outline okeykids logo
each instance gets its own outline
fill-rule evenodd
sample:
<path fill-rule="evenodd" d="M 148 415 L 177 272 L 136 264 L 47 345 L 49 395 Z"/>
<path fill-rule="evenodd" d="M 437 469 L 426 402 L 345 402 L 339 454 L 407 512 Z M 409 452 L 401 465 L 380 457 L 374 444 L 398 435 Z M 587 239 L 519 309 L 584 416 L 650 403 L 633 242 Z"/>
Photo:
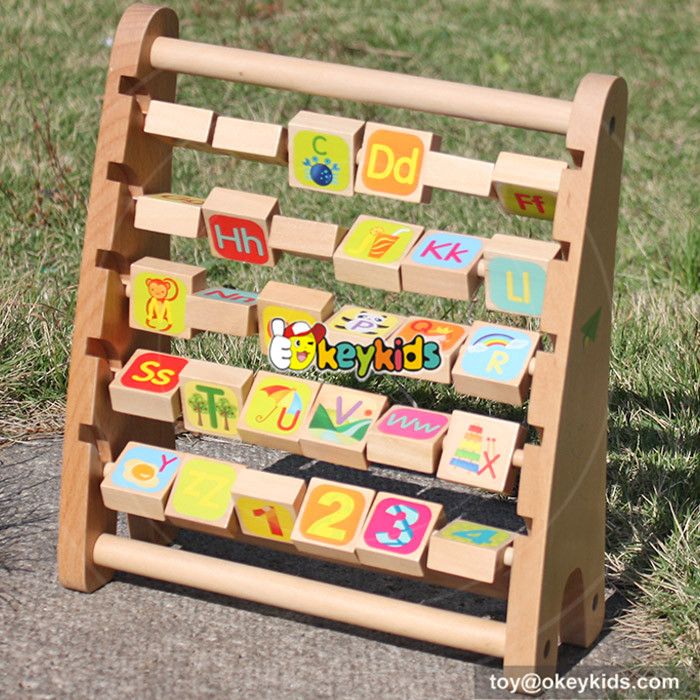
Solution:
<path fill-rule="evenodd" d="M 268 355 L 271 364 L 276 370 L 300 372 L 315 364 L 316 368 L 322 371 L 337 371 L 354 372 L 358 379 L 364 380 L 372 373 L 376 374 L 420 371 L 438 369 L 442 360 L 438 343 L 426 340 L 421 334 L 417 335 L 408 343 L 398 336 L 391 346 L 378 337 L 368 346 L 344 341 L 334 345 L 326 340 L 326 329 L 320 322 L 311 327 L 307 322 L 298 321 L 287 324 L 283 318 L 274 318 L 270 324 L 270 341 Z"/>

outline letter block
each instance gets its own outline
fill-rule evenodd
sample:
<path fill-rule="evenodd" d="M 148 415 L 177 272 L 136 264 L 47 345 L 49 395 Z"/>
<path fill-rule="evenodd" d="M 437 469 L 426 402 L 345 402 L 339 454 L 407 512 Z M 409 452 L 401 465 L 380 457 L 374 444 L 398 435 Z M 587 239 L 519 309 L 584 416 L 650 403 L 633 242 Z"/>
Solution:
<path fill-rule="evenodd" d="M 418 239 L 423 231 L 423 227 L 390 220 L 361 215 L 356 221 L 333 256 L 334 269 L 337 280 L 395 292 L 401 291 L 401 265 L 411 247 Z"/>
<path fill-rule="evenodd" d="M 358 345 L 370 346 L 376 337 L 386 341 L 401 325 L 405 321 L 405 317 L 384 312 L 352 305 L 345 305 L 326 321 L 325 325 L 327 330 L 326 337 L 329 343 L 337 344 L 343 341 Z"/>
<path fill-rule="evenodd" d="M 427 231 L 410 252 L 401 265 L 402 290 L 458 300 L 469 300 L 473 298 L 482 282 L 476 271 L 483 252 L 485 239 L 457 233 L 437 231 Z"/>
<path fill-rule="evenodd" d="M 204 200 L 200 198 L 170 193 L 161 193 L 136 197 L 135 202 L 135 217 L 134 224 L 135 228 L 189 238 L 200 238 L 206 235 L 202 214 L 202 207 Z"/>
<path fill-rule="evenodd" d="M 354 188 L 356 155 L 358 151 L 365 123 L 360 120 L 301 111 L 289 122 L 289 186 L 345 196 L 353 196 Z"/>
<path fill-rule="evenodd" d="M 244 192 L 218 187 L 213 189 L 203 204 L 203 212 L 211 251 L 214 256 L 230 260 L 273 267 L 279 259 L 279 253 L 271 249 L 268 241 L 272 217 L 279 212 L 279 206 L 276 198 L 259 194 Z"/>
<path fill-rule="evenodd" d="M 338 245 L 347 231 L 347 229 L 332 223 L 319 222 L 276 215 L 273 217 L 269 242 L 273 250 L 292 253 L 299 256 L 322 260 L 331 260 Z"/>
<path fill-rule="evenodd" d="M 381 492 L 377 495 L 362 532 L 362 540 L 356 551 L 359 561 L 367 565 L 416 576 L 424 575 L 427 554 L 427 547 L 432 530 L 444 522 L 444 512 L 442 504 Z"/>
<path fill-rule="evenodd" d="M 219 287 L 205 289 L 187 298 L 185 321 L 187 326 L 203 331 L 210 331 L 244 337 L 257 334 L 257 314 L 256 309 L 257 293 L 235 289 Z"/>
<path fill-rule="evenodd" d="M 287 160 L 287 131 L 283 126 L 267 123 L 220 116 L 216 121 L 212 143 L 212 150 L 221 153 L 231 154 L 239 158 L 269 163 L 286 164 Z"/>
<path fill-rule="evenodd" d="M 475 322 L 471 328 L 466 341 L 463 345 L 452 371 L 453 386 L 459 393 L 476 396 L 482 398 L 517 405 L 522 404 L 530 385 L 529 364 L 540 344 L 540 335 L 534 332 L 481 322 Z"/>
<path fill-rule="evenodd" d="M 427 563 L 429 569 L 492 584 L 498 572 L 503 568 L 505 551 L 512 543 L 516 533 L 461 519 L 456 519 L 440 530 L 433 533 L 430 539 Z"/>
<path fill-rule="evenodd" d="M 241 474 L 232 491 L 236 511 L 242 532 L 247 535 L 260 538 L 284 542 L 290 542 L 295 521 L 299 512 L 306 489 L 306 483 L 304 479 L 249 469 Z"/>
<path fill-rule="evenodd" d="M 443 479 L 498 492 L 511 493 L 514 481 L 513 458 L 515 450 L 523 445 L 526 431 L 522 425 L 509 421 L 461 411 L 453 411 L 449 429 L 444 441 L 437 477 Z"/>
<path fill-rule="evenodd" d="M 557 242 L 526 239 L 516 236 L 508 236 L 497 233 L 488 241 L 484 252 L 485 266 L 485 302 L 488 309 L 523 315 L 537 316 L 541 315 L 544 298 L 548 263 L 559 254 L 561 247 Z"/>
<path fill-rule="evenodd" d="M 167 354 L 141 349 L 135 351 L 127 363 L 115 376 L 109 386 L 110 397 L 113 410 L 123 413 L 168 422 L 176 421 L 181 413 L 180 397 L 178 392 L 181 373 L 188 363 L 188 359 Z"/>
<path fill-rule="evenodd" d="M 330 481 L 314 477 L 310 480 L 303 503 L 291 536 L 292 540 L 299 551 L 352 563 L 358 562 L 355 550 L 360 542 L 362 529 L 376 492 L 371 489 Z"/>
<path fill-rule="evenodd" d="M 206 286 L 206 272 L 204 268 L 150 257 L 145 257 L 132 264 L 130 271 L 130 311 L 129 322 L 131 327 L 170 336 L 188 339 L 193 336 L 193 329 L 186 325 L 186 308 L 188 295 L 201 290 Z"/>
<path fill-rule="evenodd" d="M 433 474 L 437 467 L 443 441 L 450 422 L 450 414 L 406 406 L 394 405 L 369 430 L 367 444 L 367 457 L 370 462 L 389 465 L 429 474 Z"/>
<path fill-rule="evenodd" d="M 368 463 L 365 455 L 368 430 L 386 408 L 389 402 L 386 396 L 354 390 L 329 384 L 323 384 L 318 393 L 308 419 L 300 434 L 300 444 L 303 455 L 315 459 L 360 469 L 368 469 Z"/>
<path fill-rule="evenodd" d="M 211 110 L 151 99 L 144 122 L 144 133 L 156 135 L 175 145 L 184 145 L 202 150 L 209 150 L 209 143 L 216 114 Z"/>

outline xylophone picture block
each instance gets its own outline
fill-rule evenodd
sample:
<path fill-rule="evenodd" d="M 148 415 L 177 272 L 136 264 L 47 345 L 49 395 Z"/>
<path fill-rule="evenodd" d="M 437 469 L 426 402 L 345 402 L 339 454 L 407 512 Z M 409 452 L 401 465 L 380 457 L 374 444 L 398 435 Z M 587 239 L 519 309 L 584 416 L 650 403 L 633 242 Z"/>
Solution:
<path fill-rule="evenodd" d="M 134 226 L 138 229 L 157 232 L 189 238 L 200 238 L 206 235 L 202 214 L 203 199 L 196 197 L 171 193 L 159 193 L 161 194 L 141 195 L 135 199 L 135 211 Z"/>
<path fill-rule="evenodd" d="M 244 337 L 257 334 L 257 319 L 256 304 L 258 295 L 254 292 L 222 287 L 214 287 L 202 290 L 188 297 L 185 316 L 185 321 L 188 326 L 201 331 L 209 331 Z"/>
<path fill-rule="evenodd" d="M 144 123 L 144 132 L 157 136 L 175 145 L 186 145 L 193 148 L 201 148 L 207 150 L 216 114 L 211 110 L 157 100 L 150 100 Z"/>
<path fill-rule="evenodd" d="M 293 253 L 298 256 L 322 260 L 332 260 L 333 254 L 346 232 L 345 228 L 331 223 L 319 222 L 275 215 L 272 220 L 270 239 L 270 246 L 276 251 Z"/>
<path fill-rule="evenodd" d="M 392 334 L 396 332 L 401 325 L 405 321 L 405 317 L 359 306 L 345 305 L 325 322 L 327 332 L 326 336 L 329 343 L 336 344 L 344 341 L 365 346 L 371 345 L 375 338 L 379 338 L 386 342 Z"/>
<path fill-rule="evenodd" d="M 216 121 L 211 146 L 214 151 L 233 155 L 239 158 L 269 163 L 286 164 L 287 160 L 287 133 L 284 127 L 279 125 L 235 118 L 219 116 Z"/>

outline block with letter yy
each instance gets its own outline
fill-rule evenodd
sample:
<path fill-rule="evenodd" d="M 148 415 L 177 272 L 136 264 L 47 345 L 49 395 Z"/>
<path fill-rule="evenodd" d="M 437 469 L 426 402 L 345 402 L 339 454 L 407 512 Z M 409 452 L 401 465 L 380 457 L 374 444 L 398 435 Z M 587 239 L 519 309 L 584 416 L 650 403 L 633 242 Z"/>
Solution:
<path fill-rule="evenodd" d="M 134 226 L 139 229 L 157 232 L 189 238 L 197 238 L 206 236 L 202 214 L 203 199 L 196 197 L 171 193 L 159 193 L 136 197 Z"/>
<path fill-rule="evenodd" d="M 257 314 L 256 309 L 257 293 L 237 289 L 221 287 L 214 287 L 201 290 L 188 298 L 185 317 L 186 323 L 189 327 L 204 331 L 216 332 L 245 337 L 256 334 L 257 330 Z"/>
<path fill-rule="evenodd" d="M 405 321 L 405 317 L 359 306 L 351 305 L 344 305 L 324 323 L 327 330 L 326 337 L 329 343 L 336 344 L 345 341 L 357 345 L 367 346 L 372 344 L 375 338 L 379 338 L 386 342 L 392 334 L 396 332 L 401 325 Z"/>

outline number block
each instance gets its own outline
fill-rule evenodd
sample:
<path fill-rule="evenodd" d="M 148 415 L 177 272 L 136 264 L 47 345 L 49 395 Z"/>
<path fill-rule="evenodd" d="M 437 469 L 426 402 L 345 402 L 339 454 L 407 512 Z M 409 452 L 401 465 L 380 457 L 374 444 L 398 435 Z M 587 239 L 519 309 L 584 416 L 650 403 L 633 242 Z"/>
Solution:
<path fill-rule="evenodd" d="M 561 247 L 557 242 L 524 239 L 518 236 L 509 236 L 496 234 L 487 242 L 484 254 L 485 266 L 485 302 L 488 309 L 523 315 L 536 316 L 541 315 L 544 298 L 548 263 L 559 254 Z"/>
<path fill-rule="evenodd" d="M 170 336 L 190 339 L 194 330 L 186 325 L 186 307 L 188 295 L 201 290 L 206 286 L 206 272 L 204 268 L 149 257 L 145 257 L 132 264 L 130 271 L 130 311 L 129 322 L 131 327 Z"/>
<path fill-rule="evenodd" d="M 568 168 L 566 162 L 512 153 L 504 152 L 499 154 L 492 174 L 492 183 L 501 205 L 507 213 L 542 219 L 553 219 L 562 172 Z"/>
<path fill-rule="evenodd" d="M 189 238 L 197 238 L 206 236 L 202 214 L 202 207 L 204 200 L 200 198 L 170 193 L 159 193 L 161 194 L 144 195 L 137 197 L 135 201 L 135 217 L 134 224 L 135 228 Z"/>
<path fill-rule="evenodd" d="M 238 432 L 243 440 L 250 443 L 289 451 L 301 455 L 299 436 L 309 411 L 320 388 L 320 384 L 316 382 L 260 371 L 258 371 L 238 421 Z"/>
<path fill-rule="evenodd" d="M 384 219 L 361 215 L 356 221 L 333 256 L 334 269 L 337 280 L 390 291 L 401 291 L 401 265 L 410 248 L 418 239 L 423 231 L 423 227 Z"/>
<path fill-rule="evenodd" d="M 185 321 L 187 326 L 203 331 L 209 331 L 239 336 L 249 336 L 257 333 L 257 315 L 256 311 L 257 293 L 235 289 L 219 287 L 205 289 L 187 298 Z"/>
<path fill-rule="evenodd" d="M 293 218 L 276 215 L 272 220 L 270 237 L 269 242 L 273 250 L 292 253 L 299 256 L 322 260 L 331 260 L 336 249 L 346 232 L 346 229 L 335 224 Z"/>
<path fill-rule="evenodd" d="M 180 392 L 185 429 L 195 432 L 228 437 L 238 437 L 237 420 L 253 380 L 254 374 L 251 370 L 191 359 L 180 375 Z"/>
<path fill-rule="evenodd" d="M 348 485 L 313 477 L 309 483 L 305 498 L 291 536 L 296 548 L 300 551 L 353 563 L 358 561 L 355 550 L 360 542 L 362 527 L 373 501 L 376 492 L 371 489 Z"/>
<path fill-rule="evenodd" d="M 345 196 L 353 196 L 354 188 L 356 155 L 358 151 L 365 123 L 359 120 L 300 111 L 289 123 L 289 186 Z"/>
<path fill-rule="evenodd" d="M 188 359 L 167 354 L 140 349 L 135 351 L 127 363 L 115 376 L 109 386 L 110 397 L 113 410 L 123 413 L 168 422 L 174 422 L 181 414 L 179 391 L 180 375 L 188 363 Z"/>
<path fill-rule="evenodd" d="M 325 322 L 327 331 L 326 336 L 329 343 L 336 344 L 344 341 L 365 346 L 371 345 L 377 337 L 386 342 L 391 335 L 396 332 L 404 321 L 405 317 L 359 306 L 345 305 Z"/>
<path fill-rule="evenodd" d="M 370 513 L 362 532 L 362 541 L 356 550 L 360 562 L 367 565 L 417 576 L 424 574 L 428 542 L 433 528 L 442 524 L 444 520 L 443 506 L 436 503 L 380 492 L 376 497 Z"/>
<path fill-rule="evenodd" d="M 239 158 L 269 163 L 286 164 L 287 160 L 287 130 L 282 126 L 275 124 L 219 116 L 216 122 L 212 142 L 212 150 L 221 153 L 231 154 Z"/>
<path fill-rule="evenodd" d="M 448 432 L 443 444 L 442 454 L 437 474 L 438 478 L 499 492 L 511 493 L 515 474 L 512 466 L 514 451 L 523 445 L 526 431 L 523 426 L 513 422 L 454 410 Z"/>
<path fill-rule="evenodd" d="M 431 230 L 427 232 L 413 248 L 401 265 L 402 290 L 458 300 L 469 300 L 473 298 L 482 282 L 476 271 L 483 254 L 485 239 L 463 234 Z"/>
<path fill-rule="evenodd" d="M 161 521 L 165 520 L 165 504 L 182 460 L 182 455 L 178 452 L 133 442 L 128 443 L 113 465 L 109 465 L 100 487 L 105 506 L 113 510 Z"/>
<path fill-rule="evenodd" d="M 427 563 L 429 569 L 492 584 L 498 572 L 503 568 L 505 550 L 512 544 L 515 534 L 509 531 L 498 529 L 461 519 L 456 519 L 440 530 L 433 533 L 430 539 Z"/>
<path fill-rule="evenodd" d="M 389 402 L 386 396 L 335 386 L 331 384 L 322 384 L 306 423 L 300 434 L 300 444 L 303 455 L 311 458 L 360 469 L 368 469 L 368 463 L 365 455 L 368 430 L 386 408 Z"/>
<path fill-rule="evenodd" d="M 306 489 L 306 483 L 303 479 L 249 469 L 242 474 L 235 485 L 232 492 L 241 529 L 244 534 L 265 539 L 286 542 L 291 541 L 292 532 Z"/>
<path fill-rule="evenodd" d="M 522 404 L 530 384 L 529 364 L 540 344 L 539 333 L 481 322 L 475 322 L 471 328 L 468 337 L 461 350 L 452 372 L 453 383 L 456 390 L 460 393 L 516 405 Z"/>
<path fill-rule="evenodd" d="M 218 187 L 213 189 L 203 204 L 203 213 L 211 251 L 214 256 L 230 260 L 267 266 L 275 266 L 280 254 L 271 249 L 268 241 L 272 217 L 279 212 L 278 200 L 272 197 Z"/>
<path fill-rule="evenodd" d="M 155 100 L 151 100 L 148 109 L 144 123 L 144 132 L 158 136 L 175 145 L 183 145 L 204 150 L 209 150 L 209 144 L 215 117 L 215 113 L 211 110 L 173 103 Z"/>
<path fill-rule="evenodd" d="M 400 467 L 429 474 L 434 473 L 437 467 L 442 443 L 450 422 L 450 414 L 405 406 L 392 406 L 369 431 L 367 445 L 367 457 L 370 462 Z"/>

